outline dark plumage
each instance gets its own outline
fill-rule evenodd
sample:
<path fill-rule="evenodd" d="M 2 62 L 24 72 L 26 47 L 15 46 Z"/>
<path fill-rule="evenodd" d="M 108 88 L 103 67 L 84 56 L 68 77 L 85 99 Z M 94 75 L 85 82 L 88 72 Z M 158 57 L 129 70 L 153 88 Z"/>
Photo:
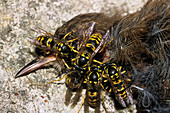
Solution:
<path fill-rule="evenodd" d="M 129 74 L 129 76 L 132 76 L 132 84 L 145 89 L 143 90 L 138 90 L 138 104 L 139 108 L 150 109 L 156 108 L 158 109 L 164 106 L 163 101 L 166 99 L 170 99 L 170 41 L 170 0 L 149 0 L 147 4 L 139 11 L 128 15 L 122 18 L 117 25 L 113 26 L 112 35 L 113 39 L 110 49 L 114 53 L 115 61 L 116 61 L 125 67 Z M 135 93 L 134 87 L 132 89 L 134 93 Z"/>
<path fill-rule="evenodd" d="M 115 25 L 120 19 L 121 18 L 120 14 L 116 13 L 115 15 L 111 17 L 102 13 L 85 13 L 87 14 L 82 14 L 78 15 L 65 23 L 60 27 L 58 28 L 57 29 L 54 35 L 57 37 L 61 36 L 59 35 L 64 35 L 69 32 L 73 30 L 80 29 L 78 33 L 75 36 L 77 37 L 82 35 L 82 31 L 86 31 L 91 25 L 94 22 L 96 22 L 94 29 L 94 32 L 98 32 L 102 34 L 103 35 L 105 34 L 107 30 L 111 28 L 111 26 Z"/>

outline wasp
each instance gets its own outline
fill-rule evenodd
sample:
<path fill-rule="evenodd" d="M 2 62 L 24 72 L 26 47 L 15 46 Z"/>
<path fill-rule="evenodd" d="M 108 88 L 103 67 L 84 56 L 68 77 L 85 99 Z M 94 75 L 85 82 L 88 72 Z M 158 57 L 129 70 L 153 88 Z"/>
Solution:
<path fill-rule="evenodd" d="M 103 76 L 103 82 L 105 89 L 111 93 L 114 93 L 116 97 L 116 101 L 117 99 L 118 101 L 122 106 L 123 107 L 127 107 L 127 104 L 133 104 L 133 101 L 132 96 L 130 92 L 127 88 L 121 76 L 127 71 L 122 71 L 121 73 L 121 68 L 123 67 L 119 66 L 121 67 L 117 67 L 117 65 L 115 63 L 111 62 L 112 63 L 108 62 L 110 63 L 105 63 L 103 67 L 102 78 Z"/>
<path fill-rule="evenodd" d="M 102 72 L 101 67 L 98 65 L 94 65 L 88 68 L 91 68 L 88 70 L 90 70 L 86 76 L 86 78 L 84 82 L 86 85 L 86 94 L 84 95 L 82 104 L 85 103 L 84 104 L 84 108 L 85 112 L 89 112 L 89 105 L 92 108 L 94 108 L 96 113 L 99 113 L 100 111 L 100 104 L 101 100 L 100 96 L 102 95 L 103 97 L 102 101 L 104 105 L 104 107 L 106 111 L 107 112 L 104 102 L 104 96 L 102 92 L 101 93 L 101 89 L 102 83 L 101 85 L 102 78 L 101 74 Z M 79 108 L 79 112 L 81 108 L 83 106 L 81 105 L 80 109 Z"/>

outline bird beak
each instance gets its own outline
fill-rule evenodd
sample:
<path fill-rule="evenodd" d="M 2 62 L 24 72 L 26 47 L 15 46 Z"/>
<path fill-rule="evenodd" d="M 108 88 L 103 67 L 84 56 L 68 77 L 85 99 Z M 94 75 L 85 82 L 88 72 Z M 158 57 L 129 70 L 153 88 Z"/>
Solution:
<path fill-rule="evenodd" d="M 49 55 L 51 56 L 44 57 L 42 56 L 37 58 L 33 60 L 21 69 L 15 76 L 15 78 L 16 78 L 27 75 L 28 74 L 33 71 L 34 71 L 39 68 L 44 66 L 46 64 L 53 61 L 56 61 L 56 57 L 53 55 Z"/>

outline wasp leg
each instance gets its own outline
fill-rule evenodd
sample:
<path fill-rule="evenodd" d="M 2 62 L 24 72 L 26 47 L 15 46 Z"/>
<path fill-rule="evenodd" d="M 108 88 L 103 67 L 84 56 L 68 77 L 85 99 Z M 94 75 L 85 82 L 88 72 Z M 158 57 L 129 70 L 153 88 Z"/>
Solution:
<path fill-rule="evenodd" d="M 66 42 L 69 42 L 67 43 L 72 42 L 79 39 L 79 36 L 78 38 L 72 39 Z"/>
<path fill-rule="evenodd" d="M 100 85 L 102 88 L 106 93 L 107 95 L 108 93 L 108 92 L 101 83 Z"/>
<path fill-rule="evenodd" d="M 41 67 L 50 62 L 55 61 L 56 61 L 56 57 L 52 55 L 51 55 L 47 57 L 40 57 L 35 59 L 22 68 L 15 76 L 15 78 L 16 78 L 26 75 L 35 70 Z"/>
<path fill-rule="evenodd" d="M 114 36 L 110 41 L 105 44 L 107 45 L 113 41 L 114 40 Z"/>
<path fill-rule="evenodd" d="M 87 92 L 87 90 L 85 95 L 87 96 L 84 98 L 84 113 L 89 113 L 89 104 L 88 100 L 89 98 Z"/>
<path fill-rule="evenodd" d="M 59 79 L 55 80 L 52 81 L 47 83 L 46 86 L 49 84 L 53 83 L 54 82 L 60 81 L 68 76 L 66 74 L 65 76 Z"/>
<path fill-rule="evenodd" d="M 62 60 L 67 68 L 71 70 L 72 68 L 73 67 L 69 67 L 67 63 L 66 63 L 64 59 L 62 59 Z"/>
<path fill-rule="evenodd" d="M 61 66 L 62 64 L 58 57 L 58 52 L 56 55 L 56 59 L 59 63 Z"/>
<path fill-rule="evenodd" d="M 107 113 L 108 113 L 106 106 L 104 102 L 104 95 L 101 91 L 101 94 L 103 98 L 102 100 L 104 108 L 106 112 Z"/>
<path fill-rule="evenodd" d="M 75 30 L 73 31 L 72 31 L 66 34 L 63 38 L 64 41 L 66 37 L 75 32 L 77 31 Z"/>
<path fill-rule="evenodd" d="M 101 65 L 106 63 L 106 62 L 110 60 L 111 59 L 106 60 L 105 62 L 101 62 L 97 60 L 93 59 L 92 61 Z"/>
<path fill-rule="evenodd" d="M 55 80 L 52 81 L 47 83 L 46 85 L 47 85 L 54 82 L 59 81 L 60 81 L 65 78 L 69 76 L 68 75 L 72 73 L 73 72 L 70 72 L 68 73 L 63 77 L 59 79 Z"/>
<path fill-rule="evenodd" d="M 82 102 L 80 107 L 78 113 L 80 113 L 80 111 L 83 105 L 86 98 L 86 94 L 84 94 Z M 86 102 L 85 101 L 85 103 L 86 103 Z"/>
<path fill-rule="evenodd" d="M 92 61 L 96 63 L 101 64 L 101 65 L 106 63 L 106 62 L 110 60 L 111 59 L 106 60 L 105 62 L 101 62 L 97 60 L 93 59 Z"/>
<path fill-rule="evenodd" d="M 103 63 L 99 61 L 94 59 L 93 62 L 95 62 L 102 65 Z"/>

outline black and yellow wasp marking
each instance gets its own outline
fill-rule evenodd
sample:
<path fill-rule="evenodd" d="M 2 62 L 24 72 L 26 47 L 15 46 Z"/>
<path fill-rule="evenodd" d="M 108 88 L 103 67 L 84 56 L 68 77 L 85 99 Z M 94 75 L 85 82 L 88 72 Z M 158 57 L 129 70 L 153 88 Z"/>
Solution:
<path fill-rule="evenodd" d="M 86 47 L 89 52 L 94 52 L 99 45 L 102 38 L 102 35 L 99 33 L 95 33 L 91 35 L 87 42 Z"/>
<path fill-rule="evenodd" d="M 103 83 L 105 87 L 105 89 L 109 91 L 110 93 L 114 93 L 116 97 L 116 98 L 122 106 L 122 107 L 126 107 L 127 106 L 126 103 L 129 104 L 130 101 L 130 104 L 133 104 L 133 100 L 131 94 L 127 88 L 122 78 L 121 79 L 121 75 L 125 73 L 125 71 L 122 71 L 121 73 L 121 68 L 123 67 L 119 66 L 121 67 L 116 67 L 118 66 L 114 63 L 111 63 L 107 64 L 107 62 L 103 69 L 102 75 L 103 79 Z"/>
<path fill-rule="evenodd" d="M 42 45 L 44 45 L 48 47 L 52 48 L 54 44 L 54 40 L 51 38 L 47 36 L 40 36 L 35 39 Z"/>
<path fill-rule="evenodd" d="M 86 52 L 78 51 L 80 50 L 76 48 L 71 46 L 72 45 L 69 45 L 66 43 L 59 43 L 57 44 L 56 45 L 57 49 L 62 57 L 63 59 L 62 59 L 65 65 L 71 72 L 71 73 L 78 70 L 81 74 L 84 74 L 80 76 L 82 77 L 81 79 L 83 79 L 86 72 L 87 71 L 90 57 L 90 54 Z M 71 77 L 67 76 L 66 79 L 66 84 L 69 86 L 71 86 L 67 84 L 71 84 L 74 85 L 73 90 L 76 85 L 77 87 L 76 83 L 77 85 L 76 79 L 80 79 L 81 78 L 77 78 L 77 76 L 73 77 L 75 76 Z M 89 28 L 88 31 L 88 35 L 92 33 L 93 28 L 95 24 L 94 22 Z M 67 38 L 68 35 L 69 37 L 69 33 L 67 33 L 64 37 L 63 39 Z M 69 62 L 64 62 L 67 60 L 65 60 L 66 58 L 69 61 L 71 61 L 71 63 Z M 75 58 L 75 54 L 79 55 Z M 73 58 L 72 59 L 68 59 L 69 58 Z M 70 65 L 67 64 L 69 63 Z M 73 40 L 75 40 L 74 38 Z M 66 44 L 68 45 L 66 46 Z"/>
<path fill-rule="evenodd" d="M 89 66 L 89 70 L 86 76 L 86 80 L 85 78 L 84 82 L 86 85 L 86 94 L 84 95 L 82 104 L 84 103 L 84 107 L 85 113 L 88 112 L 89 112 L 89 105 L 90 107 L 95 109 L 95 113 L 100 113 L 100 101 L 101 103 L 100 95 L 102 95 L 103 97 L 102 101 L 104 106 L 104 108 L 106 111 L 107 112 L 104 102 L 104 97 L 103 92 L 102 94 L 101 89 L 102 83 L 101 85 L 102 78 L 101 73 L 102 75 L 102 71 L 100 66 L 94 65 L 90 67 Z M 81 104 L 81 106 L 79 110 L 79 112 L 82 106 Z"/>
<path fill-rule="evenodd" d="M 45 47 L 51 48 L 51 50 L 54 45 L 54 41 L 51 37 L 47 36 L 42 36 L 44 35 L 38 37 L 34 40 L 38 41 L 39 44 Z M 48 55 L 52 52 L 51 51 L 47 50 L 44 48 L 44 49 L 40 47 L 36 48 L 35 50 L 38 55 Z"/>
<path fill-rule="evenodd" d="M 79 58 L 72 59 L 72 61 L 76 60 L 75 61 L 73 64 L 75 69 L 80 71 L 80 73 L 85 73 L 87 71 L 89 62 L 90 56 L 87 52 L 83 52 L 80 56 L 77 57 Z"/>
<path fill-rule="evenodd" d="M 60 55 L 61 55 L 68 58 L 69 56 L 70 58 L 70 54 L 72 59 L 74 57 L 71 55 L 78 53 L 78 51 L 76 47 L 74 46 L 72 46 L 72 42 L 73 42 L 79 39 L 77 38 L 73 38 L 75 39 L 71 39 L 67 41 L 63 42 L 56 43 L 56 49 L 59 51 Z M 65 40 L 73 33 L 77 31 L 72 31 L 68 33 L 61 39 L 64 40 Z"/>

